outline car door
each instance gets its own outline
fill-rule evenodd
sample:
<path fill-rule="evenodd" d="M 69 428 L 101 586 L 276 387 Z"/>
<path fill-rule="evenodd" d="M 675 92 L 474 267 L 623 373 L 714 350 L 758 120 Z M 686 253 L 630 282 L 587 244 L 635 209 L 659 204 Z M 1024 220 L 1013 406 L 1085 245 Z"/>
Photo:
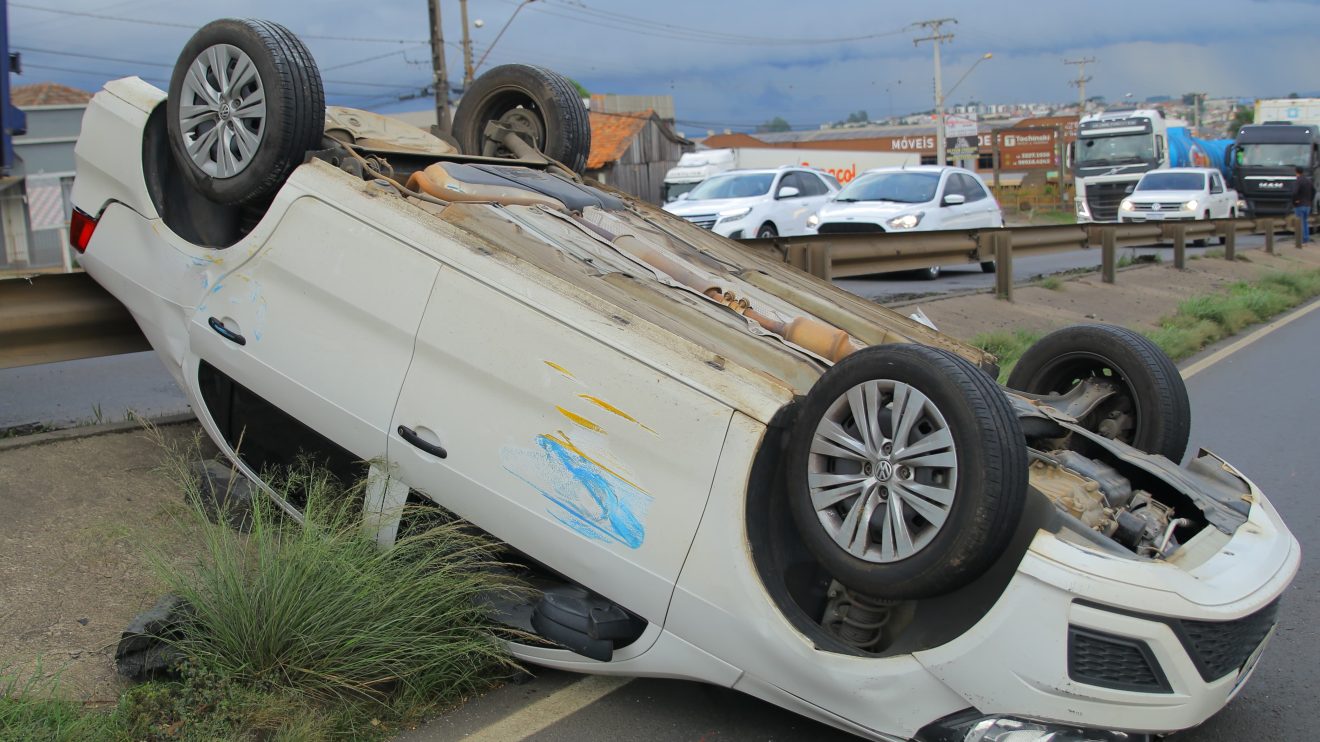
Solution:
<path fill-rule="evenodd" d="M 386 429 L 411 356 L 414 336 L 438 269 L 434 259 L 339 206 L 309 195 L 293 200 L 282 215 L 267 215 L 279 221 L 267 240 L 249 258 L 212 284 L 191 317 L 185 378 L 206 407 L 206 417 L 254 471 L 269 463 L 258 452 L 272 450 L 281 442 L 262 440 L 273 429 L 241 416 L 244 411 L 230 406 L 253 404 L 250 398 L 237 403 L 229 393 L 217 394 L 213 381 L 237 384 L 262 404 L 275 408 L 346 450 L 360 461 L 385 455 Z M 398 218 L 397 211 L 373 203 L 381 219 Z"/>
<path fill-rule="evenodd" d="M 807 218 L 813 213 L 806 193 L 809 187 L 800 171 L 784 171 L 774 189 L 773 220 L 782 236 L 805 234 Z M 798 192 L 793 195 L 780 195 L 785 188 L 795 188 Z"/>
<path fill-rule="evenodd" d="M 732 410 L 604 341 L 604 335 L 633 342 L 635 331 L 621 315 L 590 308 L 522 274 L 493 273 L 496 267 L 489 260 L 473 269 L 443 268 L 417 335 L 415 355 L 399 396 L 388 444 L 389 460 L 400 478 L 441 505 L 541 563 L 654 622 L 663 623 L 672 590 L 703 512 Z M 659 358 L 673 349 L 655 347 Z"/>
<path fill-rule="evenodd" d="M 1221 175 L 1217 172 L 1212 172 L 1210 176 L 1210 203 L 1212 204 L 1211 213 L 1212 218 L 1225 218 L 1229 216 L 1232 208 L 1230 201 L 1225 192 L 1225 187 Z"/>
<path fill-rule="evenodd" d="M 945 199 L 949 196 L 954 195 L 966 198 L 963 188 L 963 183 L 958 172 L 946 172 L 939 193 L 937 203 L 939 222 L 935 229 L 961 229 L 970 228 L 973 221 L 971 214 L 972 205 L 965 202 L 957 204 L 946 203 Z"/>
<path fill-rule="evenodd" d="M 994 228 L 1002 225 L 1002 215 L 997 203 L 983 183 L 978 177 L 967 173 L 958 173 L 957 176 L 961 182 L 963 192 L 967 200 L 969 215 L 968 227 L 977 229 Z"/>

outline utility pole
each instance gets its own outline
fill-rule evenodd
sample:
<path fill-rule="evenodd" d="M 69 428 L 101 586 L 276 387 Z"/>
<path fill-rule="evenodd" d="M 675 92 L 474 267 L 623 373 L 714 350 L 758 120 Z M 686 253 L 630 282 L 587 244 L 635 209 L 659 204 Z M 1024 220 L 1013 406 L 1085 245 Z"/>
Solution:
<path fill-rule="evenodd" d="M 472 49 L 468 16 L 468 0 L 460 0 L 462 31 L 462 43 L 464 58 L 464 69 L 463 86 L 465 91 L 471 85 L 474 75 L 472 56 Z"/>
<path fill-rule="evenodd" d="M 1070 60 L 1065 60 L 1064 63 L 1068 65 L 1076 65 L 1079 67 L 1077 80 L 1070 81 L 1069 85 L 1079 87 L 1079 116 L 1085 115 L 1086 106 L 1086 85 L 1092 78 L 1085 75 L 1086 65 L 1096 63 L 1095 57 L 1087 57 L 1085 58 Z"/>
<path fill-rule="evenodd" d="M 941 42 L 952 41 L 954 35 L 941 33 L 942 26 L 946 24 L 957 24 L 956 18 L 943 18 L 917 22 L 912 25 L 928 29 L 931 35 L 914 39 L 914 47 L 925 41 L 930 41 L 933 45 L 935 99 L 937 124 L 936 129 L 936 164 L 940 166 L 947 164 L 944 110 L 944 101 L 942 87 L 940 49 Z"/>
<path fill-rule="evenodd" d="M 451 121 L 449 107 L 449 85 L 445 62 L 444 45 L 439 0 L 428 0 L 428 4 L 433 72 L 433 83 L 436 103 L 437 125 L 441 131 L 448 132 L 451 127 Z"/>

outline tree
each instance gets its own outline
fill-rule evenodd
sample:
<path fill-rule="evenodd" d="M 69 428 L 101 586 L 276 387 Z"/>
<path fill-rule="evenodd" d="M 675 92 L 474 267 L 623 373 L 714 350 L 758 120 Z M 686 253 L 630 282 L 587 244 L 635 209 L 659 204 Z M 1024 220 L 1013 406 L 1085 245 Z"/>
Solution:
<path fill-rule="evenodd" d="M 756 129 L 758 133 L 768 133 L 789 131 L 791 127 L 789 123 L 781 117 L 777 116 L 769 121 L 760 125 Z"/>
<path fill-rule="evenodd" d="M 1228 126 L 1227 132 L 1230 137 L 1236 138 L 1239 131 L 1242 126 L 1252 123 L 1254 112 L 1252 108 L 1244 106 L 1240 106 L 1235 109 L 1233 117 Z"/>
<path fill-rule="evenodd" d="M 1294 92 L 1293 92 L 1288 95 L 1288 99 L 1299 99 L 1300 97 L 1298 93 Z"/>
<path fill-rule="evenodd" d="M 854 113 L 850 113 L 847 118 L 847 123 L 865 123 L 869 121 L 869 116 L 865 110 L 860 110 Z"/>
<path fill-rule="evenodd" d="M 590 98 L 590 93 L 584 86 L 574 79 L 568 78 L 569 82 L 574 86 L 578 94 L 582 98 Z"/>

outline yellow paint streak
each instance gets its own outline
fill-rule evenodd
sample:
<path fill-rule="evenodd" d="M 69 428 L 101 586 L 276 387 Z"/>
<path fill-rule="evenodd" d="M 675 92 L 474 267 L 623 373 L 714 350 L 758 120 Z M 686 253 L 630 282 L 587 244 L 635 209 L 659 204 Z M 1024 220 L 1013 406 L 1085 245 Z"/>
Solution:
<path fill-rule="evenodd" d="M 634 482 L 623 476 L 576 446 L 565 432 L 561 430 L 555 435 L 543 434 L 541 437 L 558 443 L 565 448 L 573 452 L 642 492 L 647 492 Z"/>
<path fill-rule="evenodd" d="M 577 425 L 586 429 L 596 432 L 604 433 L 605 432 L 600 426 L 588 419 L 557 405 L 556 409 L 564 416 Z"/>
<path fill-rule="evenodd" d="M 645 425 L 629 414 L 609 403 L 595 396 L 586 394 L 580 394 L 577 396 L 607 411 L 633 423 L 638 425 L 649 432 L 656 434 L 654 430 Z"/>
<path fill-rule="evenodd" d="M 559 364 L 546 360 L 548 361 L 544 361 L 545 364 L 568 378 L 576 380 L 573 374 Z"/>

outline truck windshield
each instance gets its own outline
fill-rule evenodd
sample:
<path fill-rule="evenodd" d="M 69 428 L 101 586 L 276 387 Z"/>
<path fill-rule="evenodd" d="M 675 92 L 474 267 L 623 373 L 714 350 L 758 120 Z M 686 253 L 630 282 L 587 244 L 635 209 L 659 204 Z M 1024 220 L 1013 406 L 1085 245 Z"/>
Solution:
<path fill-rule="evenodd" d="M 768 193 L 775 177 L 775 173 L 755 173 L 753 174 L 729 174 L 714 176 L 703 181 L 689 192 L 689 200 L 722 199 L 760 196 Z"/>
<path fill-rule="evenodd" d="M 692 190 L 698 185 L 698 182 L 690 182 L 686 183 L 664 183 L 663 188 L 663 198 L 665 203 L 675 201 L 679 196 Z"/>
<path fill-rule="evenodd" d="M 1155 172 L 1144 175 L 1136 187 L 1136 191 L 1200 191 L 1205 189 L 1205 175 L 1198 173 L 1164 173 Z"/>
<path fill-rule="evenodd" d="M 868 201 L 886 201 L 904 203 L 923 203 L 933 200 L 940 178 L 939 173 L 907 172 L 889 172 L 864 175 L 850 183 L 841 190 L 835 200 L 843 202 Z"/>
<path fill-rule="evenodd" d="M 1151 161 L 1155 160 L 1154 137 L 1150 132 L 1132 134 L 1105 136 L 1083 136 L 1078 139 L 1076 151 L 1076 166 L 1091 166 L 1114 165 Z"/>
<path fill-rule="evenodd" d="M 1296 165 L 1307 169 L 1310 165 L 1310 146 L 1305 143 L 1263 143 L 1255 144 L 1247 143 L 1240 146 L 1241 153 L 1237 164 L 1245 166 L 1287 167 Z"/>

